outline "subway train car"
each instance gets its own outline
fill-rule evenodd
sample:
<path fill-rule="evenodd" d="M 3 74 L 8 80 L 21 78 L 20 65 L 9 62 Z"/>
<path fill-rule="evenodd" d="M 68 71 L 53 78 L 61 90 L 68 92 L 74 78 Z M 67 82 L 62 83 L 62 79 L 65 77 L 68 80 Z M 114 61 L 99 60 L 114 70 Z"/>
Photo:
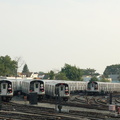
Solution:
<path fill-rule="evenodd" d="M 74 93 L 85 92 L 87 89 L 87 82 L 81 81 L 64 81 L 69 85 L 70 93 Z"/>
<path fill-rule="evenodd" d="M 45 83 L 45 93 L 47 97 L 56 98 L 56 97 L 60 97 L 62 100 L 67 101 L 68 100 L 70 95 L 69 90 L 69 85 L 63 81 L 59 80 L 43 80 Z"/>
<path fill-rule="evenodd" d="M 22 81 L 27 80 L 25 79 L 19 79 L 15 78 L 14 81 L 16 81 L 16 90 L 14 91 L 14 95 L 20 95 L 22 92 Z"/>
<path fill-rule="evenodd" d="M 68 84 L 69 88 L 69 93 L 76 93 L 85 92 L 87 89 L 87 82 L 81 81 L 75 81 L 61 80 L 45 80 L 43 81 L 51 82 L 55 82 L 60 83 L 64 82 L 64 83 Z"/>
<path fill-rule="evenodd" d="M 25 79 L 27 80 L 23 80 L 22 83 L 22 94 L 27 95 L 27 96 L 29 100 L 29 97 L 30 93 L 37 92 L 38 99 L 42 99 L 43 98 L 45 94 L 44 83 L 42 80 L 36 79 Z"/>
<path fill-rule="evenodd" d="M 76 81 L 77 87 L 78 92 L 85 92 L 87 89 L 87 83 L 89 82 L 80 81 Z"/>
<path fill-rule="evenodd" d="M 95 81 L 93 82 L 88 82 L 87 89 L 87 93 L 97 94 L 98 93 L 105 93 L 116 92 L 120 92 L 120 83 L 116 83 L 106 82 L 99 82 Z"/>
<path fill-rule="evenodd" d="M 0 95 L 2 100 L 5 101 L 10 101 L 14 95 L 14 94 L 17 89 L 17 84 L 15 79 L 0 79 Z"/>
<path fill-rule="evenodd" d="M 61 82 L 59 81 L 63 82 L 64 81 L 65 84 L 66 82 L 69 86 L 69 89 L 70 93 L 74 93 L 85 92 L 87 89 L 87 82 L 81 81 L 75 81 L 63 80 L 55 80 L 57 81 Z"/>

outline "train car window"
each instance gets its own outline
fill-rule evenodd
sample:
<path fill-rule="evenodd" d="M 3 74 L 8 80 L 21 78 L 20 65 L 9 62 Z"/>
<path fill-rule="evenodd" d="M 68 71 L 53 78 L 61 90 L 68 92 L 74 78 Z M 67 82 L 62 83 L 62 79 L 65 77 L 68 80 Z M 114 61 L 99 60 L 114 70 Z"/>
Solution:
<path fill-rule="evenodd" d="M 8 88 L 11 88 L 11 84 L 10 85 L 9 83 Z"/>
<path fill-rule="evenodd" d="M 63 89 L 63 87 L 61 87 L 61 92 Z"/>
<path fill-rule="evenodd" d="M 36 88 L 38 88 L 38 84 L 36 84 Z"/>
<path fill-rule="evenodd" d="M 3 89 L 6 89 L 6 84 L 3 84 Z"/>
<path fill-rule="evenodd" d="M 43 87 L 43 84 L 41 84 L 41 87 Z"/>

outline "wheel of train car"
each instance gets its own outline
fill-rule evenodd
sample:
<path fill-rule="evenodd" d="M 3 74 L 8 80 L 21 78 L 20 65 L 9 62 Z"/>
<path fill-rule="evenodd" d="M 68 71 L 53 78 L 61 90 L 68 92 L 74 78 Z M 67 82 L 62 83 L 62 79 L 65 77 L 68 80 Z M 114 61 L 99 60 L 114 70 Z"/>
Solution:
<path fill-rule="evenodd" d="M 45 99 L 50 99 L 50 96 L 48 95 L 44 96 L 47 98 Z"/>
<path fill-rule="evenodd" d="M 39 96 L 38 99 L 40 102 L 43 98 L 43 96 Z"/>
<path fill-rule="evenodd" d="M 12 98 L 8 98 L 7 97 L 6 102 L 9 102 L 11 99 Z"/>
<path fill-rule="evenodd" d="M 2 97 L 2 101 L 6 102 L 6 97 Z"/>
<path fill-rule="evenodd" d="M 68 101 L 68 98 L 63 98 L 63 101 Z"/>
<path fill-rule="evenodd" d="M 103 90 L 101 90 L 100 94 L 103 95 L 105 94 L 105 91 Z"/>
<path fill-rule="evenodd" d="M 19 92 L 18 90 L 17 95 L 20 96 L 21 94 L 20 90 Z"/>
<path fill-rule="evenodd" d="M 7 102 L 8 102 L 13 98 L 9 97 L 2 97 L 2 101 Z"/>

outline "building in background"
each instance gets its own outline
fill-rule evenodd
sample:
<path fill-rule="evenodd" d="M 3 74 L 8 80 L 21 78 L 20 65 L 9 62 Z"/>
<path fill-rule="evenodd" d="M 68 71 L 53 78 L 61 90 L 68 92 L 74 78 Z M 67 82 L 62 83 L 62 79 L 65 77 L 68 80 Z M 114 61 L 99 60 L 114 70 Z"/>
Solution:
<path fill-rule="evenodd" d="M 112 79 L 112 82 L 120 82 L 120 75 L 118 74 L 112 74 L 107 76 Z"/>

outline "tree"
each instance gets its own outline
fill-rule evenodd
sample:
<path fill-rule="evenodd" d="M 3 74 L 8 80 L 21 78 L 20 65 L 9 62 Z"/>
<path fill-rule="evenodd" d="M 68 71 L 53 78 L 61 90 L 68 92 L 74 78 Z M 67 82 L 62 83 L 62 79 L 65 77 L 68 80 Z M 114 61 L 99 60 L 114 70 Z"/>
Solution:
<path fill-rule="evenodd" d="M 45 73 L 41 71 L 37 74 L 42 75 L 46 74 Z"/>
<path fill-rule="evenodd" d="M 25 62 L 21 60 L 21 57 L 16 57 L 15 60 L 17 63 L 17 69 L 15 70 L 15 74 L 16 78 L 18 75 L 17 74 L 18 70 L 24 63 Z"/>
<path fill-rule="evenodd" d="M 69 80 L 82 80 L 82 70 L 76 67 L 77 66 L 72 66 L 68 64 L 64 64 L 66 65 L 61 69 L 62 74 L 63 72 Z"/>
<path fill-rule="evenodd" d="M 105 77 L 109 77 L 107 76 L 113 74 L 118 74 L 119 76 L 120 72 L 120 64 L 115 64 L 117 65 L 111 65 L 106 67 L 103 73 Z"/>
<path fill-rule="evenodd" d="M 55 79 L 60 80 L 68 80 L 68 79 L 65 74 L 65 73 L 60 72 L 55 75 Z"/>
<path fill-rule="evenodd" d="M 99 81 L 102 82 L 109 82 L 111 81 L 106 78 L 105 77 L 103 74 L 102 76 L 101 76 Z"/>
<path fill-rule="evenodd" d="M 23 68 L 22 73 L 26 74 L 30 72 L 29 71 L 27 64 L 25 64 Z"/>
<path fill-rule="evenodd" d="M 102 78 L 100 81 L 101 82 L 111 82 L 109 80 L 105 79 Z"/>
<path fill-rule="evenodd" d="M 97 81 L 99 80 L 95 77 L 92 77 L 90 81 L 90 82 Z"/>
<path fill-rule="evenodd" d="M 54 71 L 51 70 L 49 73 L 49 79 L 52 79 L 52 81 L 55 77 L 55 75 Z"/>
<path fill-rule="evenodd" d="M 3 56 L 0 57 L 0 76 L 14 76 L 15 74 L 15 72 L 17 68 L 17 61 L 13 60 L 11 60 L 10 56 L 6 55 L 5 57 Z"/>
<path fill-rule="evenodd" d="M 44 75 L 43 79 L 49 79 L 49 73 L 44 73 L 45 77 Z"/>
<path fill-rule="evenodd" d="M 88 69 L 82 69 L 83 71 L 83 75 L 87 75 L 96 76 L 100 74 L 95 72 L 97 71 L 94 69 L 86 68 Z"/>

